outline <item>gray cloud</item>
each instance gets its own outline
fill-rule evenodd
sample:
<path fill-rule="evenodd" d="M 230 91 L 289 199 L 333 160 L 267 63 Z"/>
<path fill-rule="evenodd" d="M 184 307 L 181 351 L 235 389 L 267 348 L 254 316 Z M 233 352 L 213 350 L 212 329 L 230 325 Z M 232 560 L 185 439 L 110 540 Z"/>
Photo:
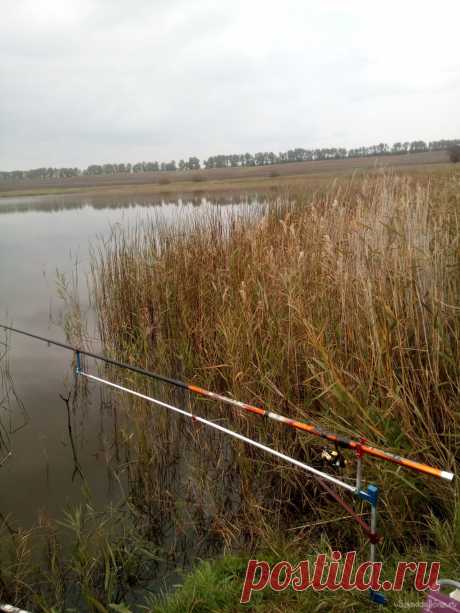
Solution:
<path fill-rule="evenodd" d="M 363 0 L 310 2 L 304 0 L 211 2 L 207 0 L 136 0 L 132 2 L 107 0 L 3 0 L 0 29 L 0 169 L 49 165 L 80 165 L 108 161 L 163 160 L 196 154 L 200 157 L 215 153 L 339 145 L 348 147 L 382 141 L 447 138 L 460 136 L 460 75 L 456 52 L 460 7 L 456 0 L 388 2 L 381 6 Z"/>

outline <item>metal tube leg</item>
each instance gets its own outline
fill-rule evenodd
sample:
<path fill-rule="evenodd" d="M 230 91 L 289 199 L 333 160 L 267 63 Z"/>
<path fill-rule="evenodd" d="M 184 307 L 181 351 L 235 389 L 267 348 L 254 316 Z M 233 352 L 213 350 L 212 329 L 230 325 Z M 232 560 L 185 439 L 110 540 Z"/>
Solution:
<path fill-rule="evenodd" d="M 356 489 L 358 492 L 361 488 L 362 482 L 362 456 L 358 456 L 357 461 L 356 485 Z"/>
<path fill-rule="evenodd" d="M 377 516 L 378 488 L 373 485 L 369 485 L 367 489 L 367 499 L 371 506 L 371 534 L 375 536 L 375 540 L 371 540 L 370 547 L 370 560 L 373 565 L 376 561 Z M 370 589 L 369 591 L 372 602 L 383 605 L 387 603 L 387 599 L 383 593 Z"/>
<path fill-rule="evenodd" d="M 371 503 L 371 530 L 372 534 L 376 535 L 377 513 L 377 508 L 376 504 Z M 371 541 L 370 548 L 370 561 L 375 564 L 376 558 L 376 544 Z"/>

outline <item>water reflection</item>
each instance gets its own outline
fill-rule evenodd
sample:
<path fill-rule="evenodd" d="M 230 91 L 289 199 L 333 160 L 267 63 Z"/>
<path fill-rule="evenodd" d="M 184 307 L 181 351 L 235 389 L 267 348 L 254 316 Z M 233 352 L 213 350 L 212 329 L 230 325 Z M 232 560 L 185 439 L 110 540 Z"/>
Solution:
<path fill-rule="evenodd" d="M 16 391 L 14 381 L 9 368 L 8 342 L 5 334 L 5 339 L 0 341 L 0 468 L 11 455 L 11 437 L 17 432 L 27 425 L 28 421 L 27 412 L 24 405 Z"/>
<path fill-rule="evenodd" d="M 141 481 L 134 478 L 133 466 L 122 470 L 128 452 L 123 444 L 123 437 L 129 430 L 124 414 L 101 389 L 91 385 L 88 389 L 76 384 L 71 355 L 62 349 L 16 335 L 9 339 L 8 370 L 14 382 L 4 376 L 0 393 L 0 459 L 11 450 L 12 454 L 0 470 L 0 491 L 9 493 L 2 499 L 0 511 L 19 525 L 33 525 L 40 509 L 58 519 L 66 505 L 75 505 L 82 500 L 82 486 L 92 491 L 95 507 L 102 508 L 120 495 L 123 478 L 132 483 Z M 74 279 L 75 290 L 82 310 L 82 319 L 89 322 L 89 336 L 96 337 L 85 279 L 90 264 L 89 245 L 101 237 L 107 237 L 115 224 L 131 224 L 154 217 L 160 223 L 175 223 L 192 215 L 198 216 L 215 209 L 225 214 L 234 207 L 260 204 L 255 194 L 219 194 L 169 197 L 141 198 L 137 195 L 84 197 L 76 195 L 0 199 L 0 322 L 65 342 L 64 324 L 69 306 L 59 298 L 56 286 L 57 269 L 69 280 L 75 272 L 75 262 L 78 261 L 79 283 Z M 167 469 L 159 467 L 160 472 L 174 471 L 173 462 Z"/>
<path fill-rule="evenodd" d="M 50 350 L 43 344 L 39 344 L 42 348 L 42 364 L 34 385 L 21 381 L 15 382 L 5 357 L 0 363 L 0 457 L 9 458 L 0 469 L 0 486 L 2 491 L 7 491 L 9 496 L 2 496 L 0 512 L 10 527 L 32 526 L 41 512 L 55 519 L 61 517 L 63 510 L 81 502 L 83 489 L 89 493 L 95 508 L 103 508 L 110 502 L 120 498 L 120 493 L 115 486 L 114 473 L 119 473 L 120 456 L 113 451 L 119 443 L 113 439 L 120 427 L 112 406 L 102 394 L 102 390 L 86 387 L 77 382 L 70 360 L 66 360 L 69 372 L 60 380 L 59 368 L 52 374 L 48 371 L 57 357 L 60 361 L 64 357 Z M 15 343 L 10 341 L 13 356 L 15 352 Z M 18 370 L 13 363 L 12 370 Z"/>
<path fill-rule="evenodd" d="M 77 196 L 73 195 L 55 196 L 17 197 L 0 198 L 0 215 L 9 213 L 46 212 L 52 213 L 67 210 L 90 208 L 102 210 L 107 209 L 123 209 L 172 206 L 177 207 L 188 206 L 197 207 L 205 205 L 218 206 L 222 205 L 226 206 L 248 204 L 253 204 L 263 199 L 259 193 L 214 193 L 196 192 L 188 195 L 180 195 L 160 194 L 142 198 L 142 197 L 129 195 L 123 196 Z"/>
<path fill-rule="evenodd" d="M 241 511 L 241 480 L 235 468 L 235 448 L 221 435 L 139 400 L 87 381 L 70 371 L 67 382 L 49 396 L 60 398 L 61 414 L 55 416 L 60 425 L 57 441 L 61 449 L 58 458 L 51 440 L 43 450 L 44 459 L 31 456 L 31 442 L 36 435 L 30 427 L 35 424 L 24 421 L 21 428 L 8 428 L 8 447 L 13 453 L 11 461 L 0 476 L 3 491 L 11 492 L 13 497 L 3 498 L 0 507 L 0 526 L 13 534 L 28 521 L 32 525 L 38 516 L 60 518 L 65 507 L 71 509 L 85 500 L 93 508 L 102 510 L 111 502 L 118 501 L 130 507 L 137 518 L 139 534 L 148 538 L 160 554 L 150 569 L 149 591 L 155 593 L 178 581 L 177 568 L 189 568 L 198 558 L 221 551 L 222 544 L 236 541 L 239 535 L 235 531 Z M 147 381 L 138 376 L 126 378 L 126 372 L 112 367 L 99 371 L 97 362 L 88 358 L 83 368 L 137 389 L 173 404 L 207 415 L 207 409 L 182 390 Z M 4 358 L 0 363 L 2 396 L 10 398 L 3 408 L 14 414 L 15 399 L 34 421 L 37 406 L 36 402 L 24 405 L 18 396 Z M 21 479 L 21 465 L 17 455 L 41 465 L 37 470 Z M 0 425 L 5 416 L 0 412 Z"/>

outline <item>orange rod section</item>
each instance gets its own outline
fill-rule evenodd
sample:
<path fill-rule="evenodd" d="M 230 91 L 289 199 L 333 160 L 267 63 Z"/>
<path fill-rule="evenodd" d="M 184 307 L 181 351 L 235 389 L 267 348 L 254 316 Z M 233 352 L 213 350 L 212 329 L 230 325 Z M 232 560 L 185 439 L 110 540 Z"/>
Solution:
<path fill-rule="evenodd" d="M 449 480 L 453 480 L 453 474 L 428 465 L 411 460 L 403 458 L 397 455 L 369 446 L 345 437 L 324 431 L 311 424 L 292 419 L 233 399 L 204 389 L 190 384 L 186 387 L 192 392 L 210 398 L 228 403 L 258 415 L 265 416 L 288 425 L 297 429 L 327 440 L 340 446 L 356 450 L 360 450 L 361 453 L 405 467 L 421 473 Z"/>

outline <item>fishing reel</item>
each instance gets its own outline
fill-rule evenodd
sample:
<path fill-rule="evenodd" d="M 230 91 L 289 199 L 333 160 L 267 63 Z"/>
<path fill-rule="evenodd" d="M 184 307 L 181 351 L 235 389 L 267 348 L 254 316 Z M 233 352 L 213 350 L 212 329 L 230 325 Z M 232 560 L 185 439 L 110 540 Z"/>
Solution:
<path fill-rule="evenodd" d="M 346 467 L 347 462 L 345 458 L 337 447 L 330 449 L 324 446 L 321 451 L 320 457 L 324 465 L 328 465 L 335 469 L 342 469 Z"/>

